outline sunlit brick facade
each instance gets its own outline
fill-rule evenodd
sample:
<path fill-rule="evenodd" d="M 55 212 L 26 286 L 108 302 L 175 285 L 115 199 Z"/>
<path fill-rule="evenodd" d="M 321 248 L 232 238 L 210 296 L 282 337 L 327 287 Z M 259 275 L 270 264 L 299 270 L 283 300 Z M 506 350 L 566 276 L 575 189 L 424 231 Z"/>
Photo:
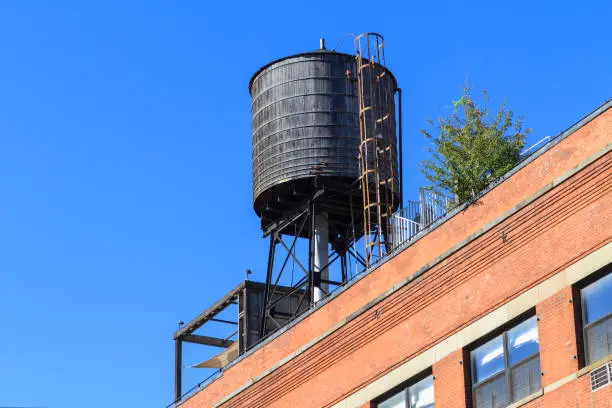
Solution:
<path fill-rule="evenodd" d="M 612 154 L 612 102 L 608 102 L 552 141 L 520 165 L 474 203 L 452 214 L 378 267 L 362 275 L 309 313 L 226 367 L 220 376 L 176 404 L 185 408 L 224 407 L 292 407 L 431 407 L 441 408 L 484 407 L 612 407 L 612 384 L 592 391 L 590 373 L 611 361 L 612 339 L 612 299 L 612 291 L 605 281 L 612 258 Z M 409 388 L 423 380 L 423 387 Z"/>

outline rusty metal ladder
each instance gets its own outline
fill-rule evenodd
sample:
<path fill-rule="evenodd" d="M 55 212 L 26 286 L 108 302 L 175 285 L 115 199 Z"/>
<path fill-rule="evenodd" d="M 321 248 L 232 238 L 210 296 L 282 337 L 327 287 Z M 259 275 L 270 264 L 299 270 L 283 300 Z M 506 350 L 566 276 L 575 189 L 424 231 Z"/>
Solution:
<path fill-rule="evenodd" d="M 394 89 L 388 89 L 392 81 L 386 80 L 389 74 L 385 67 L 384 40 L 382 36 L 376 33 L 366 33 L 355 37 L 355 45 L 358 91 L 360 138 L 360 175 L 363 199 L 364 237 L 366 267 L 370 266 L 392 248 L 391 218 L 395 203 L 395 180 L 394 175 L 397 170 L 393 168 L 394 159 L 392 119 L 393 112 L 389 112 L 390 98 L 394 98 Z"/>

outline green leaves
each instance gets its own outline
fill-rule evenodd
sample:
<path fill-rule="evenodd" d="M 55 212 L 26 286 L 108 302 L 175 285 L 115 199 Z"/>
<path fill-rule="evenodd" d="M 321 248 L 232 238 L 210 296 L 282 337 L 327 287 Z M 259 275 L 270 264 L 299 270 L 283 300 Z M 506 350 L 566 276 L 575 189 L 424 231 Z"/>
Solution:
<path fill-rule="evenodd" d="M 431 158 L 420 163 L 420 169 L 431 184 L 428 188 L 440 194 L 451 194 L 456 198 L 453 207 L 472 200 L 490 184 L 496 181 L 519 162 L 525 136 L 530 130 L 523 130 L 522 118 L 513 119 L 513 112 L 502 105 L 493 118 L 489 118 L 488 101 L 488 93 L 484 91 L 484 107 L 477 106 L 470 94 L 469 88 L 465 86 L 459 100 L 453 102 L 454 109 L 450 115 L 438 118 L 436 122 L 428 121 L 434 131 L 422 130 L 423 135 L 432 142 L 432 147 L 426 150 L 431 153 Z"/>

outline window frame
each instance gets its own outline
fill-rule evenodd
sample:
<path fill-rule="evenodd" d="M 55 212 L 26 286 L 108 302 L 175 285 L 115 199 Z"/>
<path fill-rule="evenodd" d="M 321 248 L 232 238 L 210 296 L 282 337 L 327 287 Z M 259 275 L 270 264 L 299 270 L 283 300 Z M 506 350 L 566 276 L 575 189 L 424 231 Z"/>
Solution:
<path fill-rule="evenodd" d="M 434 383 L 434 397 L 435 395 L 435 378 L 434 378 L 432 369 L 431 367 L 411 377 L 407 380 L 389 390 L 372 400 L 372 402 L 375 408 L 378 408 L 380 404 L 384 402 L 388 399 L 400 393 L 404 393 L 406 402 L 409 403 L 409 388 L 412 386 L 429 377 L 432 377 L 432 383 Z"/>
<path fill-rule="evenodd" d="M 579 363 L 580 367 L 585 367 L 597 361 L 590 361 L 587 334 L 588 329 L 612 318 L 612 312 L 592 322 L 585 324 L 586 318 L 585 296 L 583 296 L 583 289 L 612 273 L 612 263 L 609 264 L 587 277 L 574 286 L 574 297 L 579 301 L 575 303 L 579 308 L 579 310 L 575 310 L 577 346 L 579 358 Z"/>
<path fill-rule="evenodd" d="M 510 361 L 508 341 L 508 332 L 514 328 L 532 318 L 536 318 L 536 327 L 539 320 L 535 312 L 535 307 L 521 314 L 488 334 L 467 347 L 467 351 L 466 356 L 469 360 L 470 397 L 472 407 L 476 407 L 475 390 L 491 382 L 505 374 L 507 394 L 509 399 L 508 406 L 519 400 L 513 401 L 512 376 L 512 370 L 517 367 L 526 364 L 536 358 L 540 359 L 540 349 L 539 345 L 540 335 L 538 327 L 538 352 L 533 354 L 522 360 L 517 362 L 513 365 L 510 365 Z M 472 352 L 499 336 L 502 336 L 502 341 L 504 361 L 504 369 L 477 383 L 476 380 L 476 371 L 475 362 L 472 357 Z M 540 389 L 542 388 L 540 382 Z"/>

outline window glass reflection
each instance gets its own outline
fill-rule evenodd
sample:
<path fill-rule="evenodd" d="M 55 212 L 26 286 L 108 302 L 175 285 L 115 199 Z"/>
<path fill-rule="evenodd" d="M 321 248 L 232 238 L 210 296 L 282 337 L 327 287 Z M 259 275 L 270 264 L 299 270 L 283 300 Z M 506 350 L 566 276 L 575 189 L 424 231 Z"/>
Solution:
<path fill-rule="evenodd" d="M 585 343 L 587 351 L 587 362 L 592 363 L 604 358 L 611 354 L 612 354 L 612 318 L 610 318 L 591 326 L 585 332 Z"/>
<path fill-rule="evenodd" d="M 537 325 L 537 320 L 535 316 L 508 331 L 509 360 L 511 366 L 539 352 L 539 345 Z"/>
<path fill-rule="evenodd" d="M 472 365 L 474 372 L 474 380 L 478 383 L 490 377 L 495 374 L 504 370 L 504 355 L 503 340 L 502 336 L 498 336 L 472 352 Z"/>
<path fill-rule="evenodd" d="M 514 401 L 524 398 L 538 391 L 541 387 L 541 376 L 539 358 L 532 358 L 512 368 L 511 373 L 511 384 L 512 396 Z"/>
<path fill-rule="evenodd" d="M 611 273 L 582 289 L 582 293 L 584 313 L 584 324 L 589 324 L 611 313 L 612 313 L 612 273 Z"/>
<path fill-rule="evenodd" d="M 538 330 L 537 325 L 537 318 L 534 316 L 516 325 L 492 340 L 477 348 L 471 352 L 473 376 L 472 395 L 475 408 L 502 408 L 534 393 L 541 389 Z"/>
<path fill-rule="evenodd" d="M 474 402 L 476 408 L 502 408 L 506 406 L 510 403 L 510 398 L 508 394 L 507 381 L 505 375 L 502 375 L 480 386 L 474 390 Z"/>
<path fill-rule="evenodd" d="M 406 391 L 404 390 L 393 396 L 378 404 L 378 408 L 407 408 L 406 403 Z"/>
<path fill-rule="evenodd" d="M 409 408 L 434 408 L 434 390 L 433 377 L 429 376 L 409 388 Z"/>

